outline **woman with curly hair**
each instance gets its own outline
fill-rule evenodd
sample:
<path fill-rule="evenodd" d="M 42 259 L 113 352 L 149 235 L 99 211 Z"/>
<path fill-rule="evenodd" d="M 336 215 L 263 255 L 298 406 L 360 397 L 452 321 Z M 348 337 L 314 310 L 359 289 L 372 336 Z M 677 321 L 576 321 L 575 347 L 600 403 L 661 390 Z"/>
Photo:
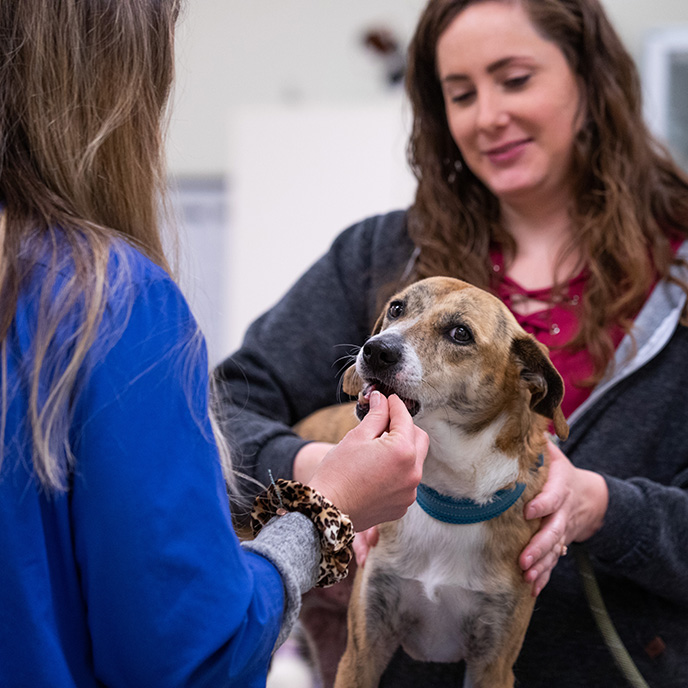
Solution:
<path fill-rule="evenodd" d="M 563 406 L 571 431 L 567 442 L 550 447 L 550 476 L 543 492 L 525 507 L 525 518 L 542 518 L 542 525 L 519 559 L 525 580 L 539 598 L 515 671 L 518 686 L 626 686 L 627 680 L 598 629 L 572 556 L 561 558 L 573 543 L 589 557 L 609 613 L 636 667 L 651 685 L 680 686 L 688 683 L 688 435 L 684 412 L 688 398 L 686 295 L 688 291 L 688 178 L 648 131 L 642 117 L 638 71 L 597 0 L 430 0 L 422 13 L 409 50 L 406 84 L 414 115 L 408 158 L 419 183 L 410 209 L 364 220 L 343 232 L 326 255 L 299 280 L 281 302 L 250 326 L 241 349 L 217 369 L 231 420 L 225 427 L 240 447 L 245 468 L 262 480 L 267 469 L 307 480 L 328 445 L 303 442 L 287 429 L 311 410 L 337 402 L 337 380 L 332 370 L 344 344 L 362 345 L 385 298 L 402 285 L 432 275 L 450 275 L 492 291 L 506 303 L 524 328 L 546 345 L 567 386 Z M 422 665 L 399 651 L 382 680 L 382 686 L 460 686 L 463 665 Z"/>

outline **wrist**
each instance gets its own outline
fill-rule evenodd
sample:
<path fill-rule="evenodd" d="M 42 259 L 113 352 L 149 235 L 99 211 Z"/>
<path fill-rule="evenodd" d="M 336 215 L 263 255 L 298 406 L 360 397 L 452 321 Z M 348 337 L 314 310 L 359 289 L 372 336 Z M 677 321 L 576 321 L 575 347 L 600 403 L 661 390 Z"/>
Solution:
<path fill-rule="evenodd" d="M 354 528 L 350 518 L 339 510 L 331 501 L 312 487 L 295 481 L 278 479 L 265 491 L 256 497 L 251 513 L 251 526 L 255 537 L 273 518 L 283 516 L 290 512 L 298 512 L 310 519 L 318 532 L 321 550 L 320 562 L 316 586 L 327 587 L 339 581 L 347 575 L 348 567 L 353 555 Z"/>
<path fill-rule="evenodd" d="M 603 526 L 609 500 L 609 493 L 606 481 L 601 474 L 579 468 L 582 481 L 582 491 L 583 499 L 581 505 L 581 527 L 579 535 L 575 540 L 581 542 L 587 540 L 598 532 Z"/>
<path fill-rule="evenodd" d="M 294 459 L 293 468 L 293 479 L 304 484 L 309 484 L 312 477 L 326 454 L 331 450 L 334 445 L 323 442 L 310 442 L 302 447 L 297 453 Z"/>

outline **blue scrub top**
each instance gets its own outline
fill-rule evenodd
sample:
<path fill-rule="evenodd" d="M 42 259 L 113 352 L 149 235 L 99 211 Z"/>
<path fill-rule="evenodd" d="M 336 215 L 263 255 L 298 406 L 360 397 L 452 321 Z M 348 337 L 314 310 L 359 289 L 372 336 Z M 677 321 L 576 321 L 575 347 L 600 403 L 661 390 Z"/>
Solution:
<path fill-rule="evenodd" d="M 218 456 L 207 414 L 208 367 L 205 346 L 183 296 L 165 272 L 131 247 L 118 246 L 111 261 L 110 278 L 114 284 L 96 344 L 79 375 L 79 392 L 68 430 L 75 463 L 68 493 L 46 494 L 33 475 L 31 443 L 27 428 L 27 363 L 32 361 L 39 287 L 50 277 L 48 265 L 36 265 L 21 296 L 15 321 L 8 337 L 8 407 L 0 481 L 0 686 L 9 687 L 164 686 L 264 686 L 271 651 L 280 627 L 284 601 L 282 581 L 275 567 L 262 557 L 242 550 L 234 533 Z M 53 347 L 69 347 L 78 318 L 75 310 L 60 326 Z M 59 271 L 57 288 L 71 277 L 68 263 Z"/>

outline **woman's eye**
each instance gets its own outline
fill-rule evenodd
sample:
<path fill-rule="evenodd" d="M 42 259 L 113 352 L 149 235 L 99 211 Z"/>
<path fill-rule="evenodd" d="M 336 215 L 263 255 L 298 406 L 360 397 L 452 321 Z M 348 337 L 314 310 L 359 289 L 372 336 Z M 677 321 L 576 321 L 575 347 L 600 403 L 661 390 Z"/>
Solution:
<path fill-rule="evenodd" d="M 462 104 L 468 104 L 475 95 L 475 91 L 466 91 L 468 92 L 459 93 L 452 95 L 451 100 L 453 103 Z"/>
<path fill-rule="evenodd" d="M 504 83 L 507 88 L 512 89 L 517 89 L 522 87 L 530 80 L 531 76 L 529 73 L 524 75 L 517 76 L 510 78 L 506 79 Z"/>
<path fill-rule="evenodd" d="M 404 305 L 401 301 L 396 301 L 391 303 L 388 311 L 388 315 L 391 319 L 395 319 L 399 317 L 403 314 L 404 310 Z"/>
<path fill-rule="evenodd" d="M 457 343 L 462 344 L 467 344 L 473 342 L 473 336 L 469 328 L 465 326 L 458 326 L 451 329 L 447 333 L 450 339 Z"/>

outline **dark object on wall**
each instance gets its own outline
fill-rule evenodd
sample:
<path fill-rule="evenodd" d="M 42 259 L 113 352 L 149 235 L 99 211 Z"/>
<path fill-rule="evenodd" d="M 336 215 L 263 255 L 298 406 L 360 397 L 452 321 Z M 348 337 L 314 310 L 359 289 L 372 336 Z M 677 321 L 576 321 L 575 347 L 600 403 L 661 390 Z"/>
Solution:
<path fill-rule="evenodd" d="M 382 61 L 384 66 L 386 82 L 391 87 L 395 86 L 403 81 L 405 70 L 405 56 L 398 40 L 391 31 L 383 27 L 377 27 L 366 30 L 362 37 L 362 42 L 365 47 Z"/>

